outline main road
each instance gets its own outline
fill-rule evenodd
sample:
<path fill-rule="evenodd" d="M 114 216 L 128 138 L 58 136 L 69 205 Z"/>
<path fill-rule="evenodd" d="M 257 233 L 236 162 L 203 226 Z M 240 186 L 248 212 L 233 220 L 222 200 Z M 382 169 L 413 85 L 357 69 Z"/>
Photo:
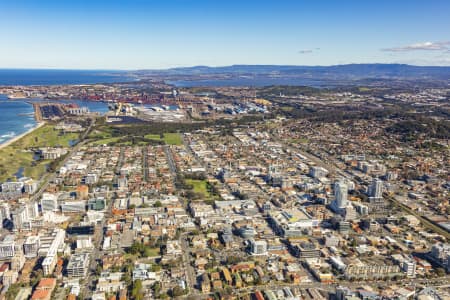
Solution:
<path fill-rule="evenodd" d="M 196 274 L 194 268 L 190 265 L 191 253 L 189 243 L 187 237 L 189 233 L 185 232 L 180 234 L 179 243 L 183 250 L 183 254 L 182 257 L 185 274 L 186 280 L 186 284 L 189 289 L 189 295 L 198 295 L 198 290 L 194 288 L 197 282 Z M 170 148 L 165 144 L 164 149 L 165 153 L 170 170 L 175 182 L 177 174 L 177 168 L 172 155 Z M 186 204 L 180 198 L 180 202 L 185 209 L 187 209 Z"/>

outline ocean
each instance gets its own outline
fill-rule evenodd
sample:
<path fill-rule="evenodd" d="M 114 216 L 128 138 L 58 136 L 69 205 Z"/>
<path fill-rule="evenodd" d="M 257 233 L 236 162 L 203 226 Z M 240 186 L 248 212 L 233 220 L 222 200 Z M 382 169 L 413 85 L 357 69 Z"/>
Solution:
<path fill-rule="evenodd" d="M 72 84 L 90 84 L 103 83 L 126 82 L 133 81 L 134 78 L 127 76 L 127 72 L 123 71 L 79 70 L 60 70 L 30 69 L 0 69 L 0 86 L 21 85 L 49 85 Z"/>
<path fill-rule="evenodd" d="M 103 83 L 126 82 L 135 80 L 134 78 L 127 76 L 127 72 L 122 71 L 80 70 L 65 70 L 23 69 L 0 69 L 0 86 L 21 85 L 48 85 L 71 84 L 90 84 Z M 33 107 L 29 102 L 36 101 L 43 101 L 38 99 L 10 100 L 4 95 L 0 95 L 0 144 L 1 144 L 27 131 L 36 125 Z M 105 113 L 108 109 L 107 104 L 99 102 L 72 100 L 64 100 L 62 102 L 75 103 L 81 106 L 87 106 L 93 112 Z"/>
<path fill-rule="evenodd" d="M 27 131 L 32 127 L 36 126 L 36 122 L 34 116 L 34 110 L 31 104 L 21 101 L 10 101 L 6 99 L 6 96 L 0 94 L 0 144 L 1 144 Z"/>
<path fill-rule="evenodd" d="M 6 95 L 0 95 L 0 145 L 15 137 L 26 132 L 37 124 L 34 117 L 34 111 L 33 106 L 28 102 L 41 101 L 45 101 L 38 99 L 10 100 L 7 99 Z M 97 112 L 102 114 L 108 111 L 108 104 L 101 102 L 86 101 L 78 100 L 59 100 L 51 102 L 64 103 L 75 103 L 82 107 L 88 107 L 91 112 Z"/>

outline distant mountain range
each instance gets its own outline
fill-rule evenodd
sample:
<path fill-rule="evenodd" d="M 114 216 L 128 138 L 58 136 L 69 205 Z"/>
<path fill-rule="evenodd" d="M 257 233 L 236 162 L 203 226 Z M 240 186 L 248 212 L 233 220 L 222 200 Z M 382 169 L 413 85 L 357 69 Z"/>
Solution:
<path fill-rule="evenodd" d="M 173 68 L 165 70 L 141 70 L 132 72 L 138 74 L 155 74 L 172 76 L 207 75 L 211 75 L 228 74 L 232 76 L 268 76 L 322 78 L 358 79 L 369 78 L 376 78 L 380 79 L 384 78 L 415 79 L 433 79 L 450 80 L 450 67 L 444 66 L 416 66 L 404 64 L 348 64 L 346 65 L 324 66 L 300 66 L 278 65 L 237 65 L 218 67 L 200 66 Z"/>

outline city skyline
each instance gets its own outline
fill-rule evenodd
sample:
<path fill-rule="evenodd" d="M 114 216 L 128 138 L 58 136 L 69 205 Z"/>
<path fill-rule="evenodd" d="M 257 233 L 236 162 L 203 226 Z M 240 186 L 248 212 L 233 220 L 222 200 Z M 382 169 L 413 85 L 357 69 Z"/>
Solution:
<path fill-rule="evenodd" d="M 161 69 L 174 67 L 203 65 L 216 66 L 239 64 L 310 65 L 331 65 L 357 63 L 404 63 L 418 65 L 450 66 L 450 38 L 447 30 L 450 26 L 450 21 L 446 17 L 450 4 L 445 1 L 433 1 L 433 6 L 424 1 L 410 1 L 407 5 L 385 1 L 368 2 L 352 1 L 285 1 L 281 4 L 273 1 L 222 2 L 198 1 L 188 3 L 181 1 L 133 1 L 125 3 L 117 1 L 78 1 L 74 3 L 65 3 L 54 1 L 26 1 L 20 2 L 6 1 L 0 4 L 0 25 L 3 30 L 3 42 L 0 51 L 0 68 L 110 69 Z"/>

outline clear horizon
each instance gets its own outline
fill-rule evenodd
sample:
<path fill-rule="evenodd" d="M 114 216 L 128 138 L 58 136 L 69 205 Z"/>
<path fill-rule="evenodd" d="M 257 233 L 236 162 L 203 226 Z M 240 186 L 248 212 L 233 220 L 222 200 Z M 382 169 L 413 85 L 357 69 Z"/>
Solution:
<path fill-rule="evenodd" d="M 56 71 L 91 71 L 120 72 L 124 72 L 143 71 L 148 70 L 153 71 L 166 70 L 178 68 L 185 68 L 204 67 L 215 68 L 235 66 L 241 65 L 254 66 L 278 66 L 301 67 L 328 67 L 350 65 L 391 65 L 400 64 L 402 63 L 379 63 L 375 62 L 371 63 L 356 63 L 342 64 L 320 65 L 287 65 L 265 64 L 243 64 L 221 65 L 214 66 L 208 65 L 193 65 L 181 66 L 153 69 L 148 68 L 134 69 L 119 69 L 85 68 L 81 69 L 69 68 L 38 68 L 40 67 L 32 68 L 20 67 L 16 68 L 12 67 L 10 68 L 6 68 L 0 67 L 0 70 L 38 70 L 45 71 L 43 70 Z M 439 67 L 446 68 L 450 67 L 450 65 L 424 65 L 406 64 L 402 64 L 405 65 L 416 67 Z"/>
<path fill-rule="evenodd" d="M 68 2 L 51 0 L 35 1 L 1 1 L 0 6 L 0 26 L 3 30 L 2 38 L 4 42 L 0 48 L 0 69 L 124 70 L 161 69 L 196 66 L 268 65 L 323 66 L 350 64 L 383 63 L 396 63 L 423 66 L 450 66 L 450 21 L 448 17 L 450 2 L 442 0 L 397 2 L 389 1 L 298 1 L 288 0 L 283 2 L 250 0 L 245 2 L 232 0 L 226 2 L 170 0 L 166 1 L 109 1 L 101 0 Z"/>

